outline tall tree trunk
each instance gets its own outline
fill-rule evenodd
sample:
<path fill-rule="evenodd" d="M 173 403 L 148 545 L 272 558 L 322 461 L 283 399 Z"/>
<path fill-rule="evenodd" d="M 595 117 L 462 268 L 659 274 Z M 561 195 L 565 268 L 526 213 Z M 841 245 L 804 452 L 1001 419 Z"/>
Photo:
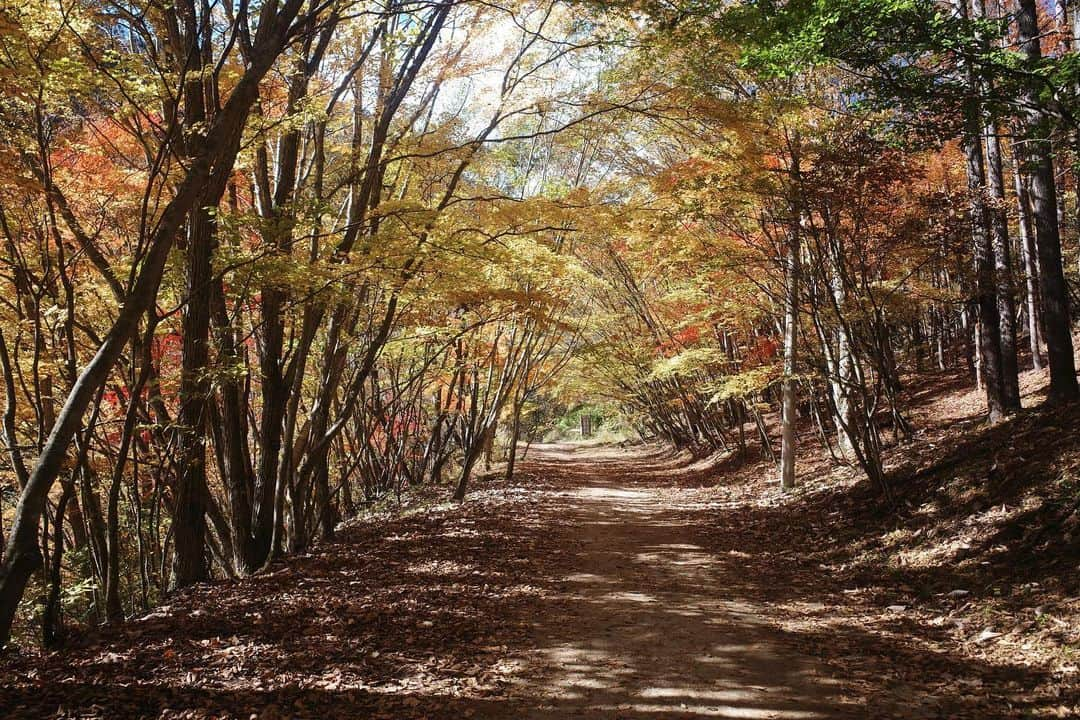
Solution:
<path fill-rule="evenodd" d="M 1025 279 L 1025 313 L 1030 350 L 1034 369 L 1043 370 L 1041 320 L 1039 302 L 1037 259 L 1034 241 L 1034 231 L 1027 180 L 1020 171 L 1022 166 L 1015 141 L 1012 146 L 1015 191 L 1018 207 L 1019 244 Z"/>
<path fill-rule="evenodd" d="M 220 411 L 211 415 L 211 421 L 218 423 L 223 461 L 222 481 L 226 490 L 228 501 L 229 521 L 234 538 L 232 564 L 238 573 L 252 572 L 258 565 L 253 555 L 252 525 L 254 496 L 252 463 L 248 444 L 247 397 L 245 382 L 234 373 L 226 373 L 220 384 Z M 218 277 L 214 282 L 212 305 L 212 318 L 219 363 L 226 367 L 243 367 L 245 362 L 240 351 L 241 339 L 229 316 L 222 279 Z"/>
<path fill-rule="evenodd" d="M 1077 383 L 1068 304 L 1068 291 L 1063 272 L 1059 225 L 1057 217 L 1057 198 L 1050 140 L 1051 119 L 1042 106 L 1038 85 L 1033 81 L 1024 84 L 1021 99 L 1025 108 L 1024 123 L 1024 154 L 1031 181 L 1031 198 L 1034 216 L 1045 334 L 1050 372 L 1049 402 L 1070 402 L 1080 398 L 1080 387 Z M 1033 69 L 1041 60 L 1040 35 L 1036 0 L 1018 0 L 1017 17 L 1018 41 L 1029 68 Z"/>
<path fill-rule="evenodd" d="M 784 301 L 785 320 L 784 331 L 784 360 L 782 386 L 780 483 L 784 491 L 795 487 L 796 421 L 796 406 L 798 339 L 799 305 L 801 266 L 801 208 L 796 200 L 790 204 L 791 215 L 785 272 L 786 282 Z M 794 142 L 789 173 L 792 181 L 791 193 L 794 199 L 800 191 L 800 162 L 797 137 Z"/>
<path fill-rule="evenodd" d="M 64 552 L 63 520 L 66 507 L 74 495 L 74 483 L 65 483 L 64 490 L 58 502 L 53 531 L 53 549 L 49 567 L 48 589 L 42 619 L 43 645 L 48 648 L 57 646 L 62 639 L 63 633 L 61 609 L 62 561 Z"/>
<path fill-rule="evenodd" d="M 120 444 L 108 494 L 106 563 L 107 569 L 105 592 L 106 618 L 110 621 L 123 620 L 123 608 L 120 592 L 120 564 L 122 553 L 120 545 L 119 510 L 120 493 L 128 455 L 132 446 L 142 398 L 142 392 L 151 374 L 153 338 L 156 322 L 151 321 L 143 336 L 142 343 L 132 341 L 133 372 L 135 364 L 139 364 L 138 377 L 131 385 Z"/>
<path fill-rule="evenodd" d="M 212 266 L 213 220 L 208 210 L 201 206 L 192 212 L 187 241 L 187 289 L 188 299 L 182 321 L 182 365 L 178 419 L 181 434 L 180 459 L 173 518 L 174 552 L 171 580 L 173 589 L 205 580 L 209 577 L 209 566 L 206 551 L 206 520 L 207 484 L 206 459 L 207 417 L 210 388 L 206 372 L 209 359 L 209 315 Z"/>
<path fill-rule="evenodd" d="M 210 316 L 215 228 L 211 206 L 216 206 L 220 198 L 205 192 L 198 197 L 189 215 L 186 239 L 186 302 L 182 318 L 182 352 L 178 418 L 180 438 L 178 475 L 176 481 L 173 515 L 174 552 L 171 580 L 173 589 L 205 580 L 210 576 L 206 547 L 206 522 L 207 482 L 206 459 L 207 423 L 210 388 L 208 376 Z M 209 17 L 195 12 L 193 2 L 176 4 L 182 16 L 187 47 L 175 49 L 189 73 L 184 88 L 184 123 L 185 143 L 193 148 L 200 140 L 201 129 L 215 109 L 214 77 L 207 70 L 212 67 L 211 39 L 199 25 L 209 25 Z"/>
<path fill-rule="evenodd" d="M 836 349 L 830 381 L 836 415 L 836 430 L 838 447 L 844 460 L 848 462 L 854 461 L 856 457 L 850 431 L 855 425 L 855 404 L 852 396 L 856 378 L 855 362 L 847 325 L 844 321 L 838 321 L 836 329 Z M 844 311 L 845 293 L 841 264 L 844 259 L 838 238 L 834 243 L 830 282 L 834 305 L 838 313 Z"/>
<path fill-rule="evenodd" d="M 272 541 L 274 499 L 278 481 L 289 396 L 289 381 L 283 374 L 283 358 L 285 334 L 285 307 L 289 297 L 288 289 L 272 280 L 261 289 L 261 308 L 264 337 L 260 362 L 262 397 L 262 411 L 259 430 L 262 443 L 254 494 L 254 536 L 251 541 L 251 562 L 254 567 L 261 565 L 270 553 Z M 290 204 L 295 198 L 300 149 L 300 128 L 294 127 L 281 137 L 277 146 L 275 185 L 272 196 L 265 197 L 260 212 L 271 222 L 262 235 L 276 257 L 289 257 L 292 253 L 291 238 L 295 222 Z M 307 93 L 310 76 L 320 60 L 325 45 L 320 43 L 314 58 L 296 58 L 289 83 L 286 111 L 287 116 L 295 114 Z M 264 178 L 269 174 L 264 143 L 260 143 L 257 161 Z M 269 193 L 269 181 L 264 179 L 264 192 Z"/>
<path fill-rule="evenodd" d="M 983 125 L 981 119 L 980 87 L 970 66 L 970 61 L 965 61 L 968 92 L 963 109 L 964 128 L 961 143 L 965 157 L 975 274 L 975 302 L 978 318 L 977 329 L 980 369 L 986 396 L 990 422 L 998 422 L 1006 412 L 1002 366 L 1000 325 L 995 278 L 995 263 L 989 224 L 989 215 L 986 203 L 986 170 L 983 149 Z M 957 6 L 962 16 L 968 17 L 967 0 L 958 0 Z"/>
<path fill-rule="evenodd" d="M 1012 269 L 1002 157 L 998 129 L 995 123 L 989 123 L 985 130 L 987 171 L 991 204 L 989 210 L 1000 334 L 1001 367 L 1004 410 L 1009 414 L 1021 410 L 1017 359 L 1015 293 Z"/>
<path fill-rule="evenodd" d="M 517 451 L 520 438 L 521 422 L 521 414 L 524 404 L 524 398 L 516 400 L 513 410 L 512 422 L 507 453 L 507 463 L 504 476 L 505 482 L 510 482 L 513 478 L 516 462 Z"/>

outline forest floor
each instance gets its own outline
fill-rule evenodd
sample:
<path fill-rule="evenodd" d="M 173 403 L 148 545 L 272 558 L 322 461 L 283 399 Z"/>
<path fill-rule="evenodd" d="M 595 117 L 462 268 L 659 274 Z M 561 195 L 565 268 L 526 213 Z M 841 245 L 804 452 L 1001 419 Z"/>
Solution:
<path fill-rule="evenodd" d="M 23 718 L 567 718 L 988 718 L 1080 716 L 1080 490 L 1080 410 L 1030 411 L 997 428 L 980 427 L 979 396 L 945 373 L 912 387 L 918 437 L 890 451 L 889 466 L 897 502 L 892 508 L 851 469 L 832 467 L 822 452 L 806 454 L 797 493 L 778 493 L 771 463 L 735 456 L 695 461 L 653 448 L 535 447 L 511 484 L 493 478 L 477 484 L 464 505 L 428 504 L 343 528 L 336 540 L 250 579 L 193 587 L 152 613 L 116 628 L 84 634 L 61 652 L 13 654 L 0 659 L 0 717 Z M 1038 401 L 1039 384 L 1028 377 L 1026 403 Z M 815 443 L 812 427 L 805 429 L 803 443 Z"/>

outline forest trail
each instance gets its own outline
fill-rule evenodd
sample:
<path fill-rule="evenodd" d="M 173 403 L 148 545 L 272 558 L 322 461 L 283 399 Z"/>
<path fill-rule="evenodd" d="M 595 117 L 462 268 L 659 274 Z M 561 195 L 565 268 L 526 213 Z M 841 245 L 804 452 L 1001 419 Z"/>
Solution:
<path fill-rule="evenodd" d="M 950 628 L 916 621 L 909 611 L 896 611 L 898 580 L 888 568 L 857 563 L 850 548 L 858 537 L 876 538 L 841 515 L 834 495 L 779 496 L 769 464 L 701 466 L 656 450 L 559 446 L 535 447 L 511 484 L 494 475 L 478 481 L 464 504 L 441 502 L 376 515 L 340 531 L 336 539 L 250 578 L 197 586 L 170 598 L 148 615 L 74 639 L 62 652 L 14 654 L 0 659 L 0 718 L 157 718 L 165 720 L 328 718 L 385 720 L 502 719 L 692 720 L 696 718 L 1020 718 L 1064 703 L 1053 674 L 1019 661 L 980 657 L 980 644 L 953 642 Z M 934 595 L 923 601 L 929 614 L 954 601 Z M 945 574 L 940 587 L 953 587 L 960 579 Z"/>
<path fill-rule="evenodd" d="M 819 662 L 784 643 L 777 631 L 763 624 L 762 598 L 746 597 L 733 589 L 744 586 L 745 563 L 739 557 L 715 555 L 700 544 L 701 509 L 683 505 L 664 479 L 673 470 L 664 460 L 607 448 L 566 447 L 543 447 L 527 467 L 530 474 L 550 481 L 546 499 L 554 531 L 573 547 L 563 563 L 564 575 L 555 582 L 561 610 L 539 616 L 534 633 L 535 646 L 526 656 L 524 671 L 511 693 L 518 702 L 518 718 L 817 718 L 850 716 L 852 707 L 841 703 L 836 686 Z M 494 707 L 490 717 L 509 717 Z"/>

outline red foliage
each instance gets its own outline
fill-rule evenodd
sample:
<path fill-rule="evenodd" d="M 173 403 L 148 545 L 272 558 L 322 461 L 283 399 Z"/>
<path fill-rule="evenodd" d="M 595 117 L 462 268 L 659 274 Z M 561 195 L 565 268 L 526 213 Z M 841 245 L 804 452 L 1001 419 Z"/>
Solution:
<path fill-rule="evenodd" d="M 751 367 L 763 364 L 777 356 L 779 349 L 779 344 L 773 337 L 757 337 L 754 345 L 750 348 L 744 366 Z"/>

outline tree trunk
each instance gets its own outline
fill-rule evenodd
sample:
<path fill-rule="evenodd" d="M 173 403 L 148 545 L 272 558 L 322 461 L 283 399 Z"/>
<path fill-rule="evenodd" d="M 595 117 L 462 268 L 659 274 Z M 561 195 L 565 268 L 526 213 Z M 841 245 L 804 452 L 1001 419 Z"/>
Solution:
<path fill-rule="evenodd" d="M 453 496 L 454 501 L 463 502 L 466 496 L 467 487 L 474 467 L 482 452 L 482 442 L 473 442 L 466 450 L 457 484 Z"/>
<path fill-rule="evenodd" d="M 171 581 L 172 589 L 206 580 L 210 576 L 206 549 L 206 518 L 207 483 L 206 460 L 207 420 L 210 386 L 207 374 L 209 359 L 210 320 L 215 226 L 211 206 L 216 206 L 221 195 L 199 194 L 189 215 L 186 239 L 186 302 L 182 318 L 182 352 L 178 418 L 180 438 L 179 449 L 180 466 L 176 483 L 173 513 L 174 554 Z M 184 86 L 184 122 L 185 142 L 194 145 L 198 142 L 200 129 L 214 110 L 214 76 L 207 71 L 212 65 L 209 41 L 200 27 L 200 19 L 190 7 L 179 4 L 183 16 L 186 47 L 176 47 L 177 56 L 193 66 Z"/>
<path fill-rule="evenodd" d="M 61 608 L 62 562 L 64 551 L 63 521 L 66 507 L 74 495 L 74 483 L 66 483 L 61 497 L 58 502 L 53 531 L 53 551 L 49 566 L 49 577 L 47 595 L 42 618 L 43 645 L 48 648 L 55 647 L 61 642 L 63 634 Z"/>
<path fill-rule="evenodd" d="M 1025 311 L 1033 368 L 1041 371 L 1044 367 L 1041 346 L 1041 318 L 1039 306 L 1038 287 L 1039 281 L 1030 202 L 1026 178 L 1022 176 L 1020 159 L 1017 152 L 1017 145 L 1014 141 L 1012 147 L 1014 170 L 1014 182 L 1018 208 L 1019 243 L 1025 278 Z"/>
<path fill-rule="evenodd" d="M 1003 167 L 998 129 L 994 123 L 989 123 L 985 130 L 987 168 L 991 205 L 989 209 L 999 323 L 1003 404 L 1005 412 L 1014 413 L 1021 409 L 1018 373 L 1014 290 L 1004 182 Z"/>
<path fill-rule="evenodd" d="M 1036 82 L 1024 83 L 1021 99 L 1025 107 L 1025 123 L 1024 153 L 1031 182 L 1031 197 L 1034 216 L 1045 334 L 1050 372 L 1049 402 L 1070 402 L 1080 398 L 1080 387 L 1077 383 L 1068 304 L 1068 291 L 1063 272 L 1054 170 L 1050 143 L 1051 119 L 1042 106 Z M 1036 0 L 1018 0 L 1017 17 L 1018 41 L 1030 67 L 1034 68 L 1041 59 L 1040 34 Z"/>
<path fill-rule="evenodd" d="M 833 362 L 833 375 L 830 379 L 836 416 L 836 430 L 838 447 L 844 460 L 850 462 L 855 461 L 855 453 L 849 429 L 854 427 L 854 419 L 855 405 L 852 398 L 852 391 L 855 381 L 855 370 L 851 344 L 846 323 L 841 320 L 836 323 L 836 353 Z M 832 260 L 833 266 L 830 281 L 836 313 L 844 312 L 845 290 L 841 273 L 842 253 L 838 243 L 833 251 L 835 256 Z"/>
<path fill-rule="evenodd" d="M 151 322 L 144 335 L 141 343 L 132 342 L 132 359 L 142 359 L 139 375 L 131 387 L 120 444 L 108 494 L 106 563 L 107 569 L 105 592 L 106 618 L 111 622 L 123 620 L 123 608 L 120 593 L 120 566 L 122 551 L 120 545 L 119 510 L 120 493 L 128 454 L 131 448 L 140 406 L 142 402 L 142 392 L 151 373 L 152 362 L 153 333 L 157 323 Z"/>
<path fill-rule="evenodd" d="M 229 520 L 234 538 L 233 567 L 239 573 L 249 573 L 259 566 L 255 553 L 252 531 L 253 507 L 253 473 L 248 441 L 248 426 L 246 413 L 247 393 L 244 382 L 233 373 L 227 373 L 220 385 L 220 413 L 211 421 L 219 424 L 224 469 L 222 480 L 227 492 Z M 215 330 L 219 363 L 228 366 L 241 366 L 240 340 L 229 316 L 221 278 L 216 278 L 214 285 L 212 316 Z"/>
<path fill-rule="evenodd" d="M 218 199 L 202 197 L 198 209 L 192 210 L 187 241 L 187 289 L 188 299 L 182 321 L 182 367 L 178 421 L 180 425 L 180 462 L 173 515 L 174 554 L 170 586 L 175 589 L 206 580 L 210 576 L 206 551 L 206 500 L 207 492 L 206 453 L 207 416 L 210 388 L 206 373 L 209 357 L 210 299 L 214 227 L 212 217 L 204 205 Z"/>
<path fill-rule="evenodd" d="M 510 482 L 513 478 L 516 462 L 516 458 L 517 450 L 520 438 L 521 420 L 521 413 L 524 402 L 523 400 L 516 404 L 514 410 L 507 454 L 507 464 L 504 477 L 506 482 Z"/>
<path fill-rule="evenodd" d="M 799 301 L 801 266 L 801 212 L 797 202 L 793 202 L 785 271 L 786 279 L 784 302 L 785 317 L 784 336 L 784 360 L 782 386 L 780 479 L 782 489 L 789 490 L 795 486 L 796 420 L 796 378 L 798 347 Z M 790 175 L 793 181 L 791 191 L 793 195 L 799 193 L 799 155 L 797 149 L 792 152 Z"/>
<path fill-rule="evenodd" d="M 1005 408 L 1000 336 L 1000 318 L 997 303 L 993 252 L 988 228 L 984 181 L 985 173 L 978 108 L 974 101 L 969 101 L 965 110 L 965 132 L 961 142 L 966 162 L 973 255 L 975 267 L 975 303 L 977 315 L 977 342 L 979 354 L 979 369 L 985 391 L 990 422 L 999 422 L 1005 416 Z"/>

